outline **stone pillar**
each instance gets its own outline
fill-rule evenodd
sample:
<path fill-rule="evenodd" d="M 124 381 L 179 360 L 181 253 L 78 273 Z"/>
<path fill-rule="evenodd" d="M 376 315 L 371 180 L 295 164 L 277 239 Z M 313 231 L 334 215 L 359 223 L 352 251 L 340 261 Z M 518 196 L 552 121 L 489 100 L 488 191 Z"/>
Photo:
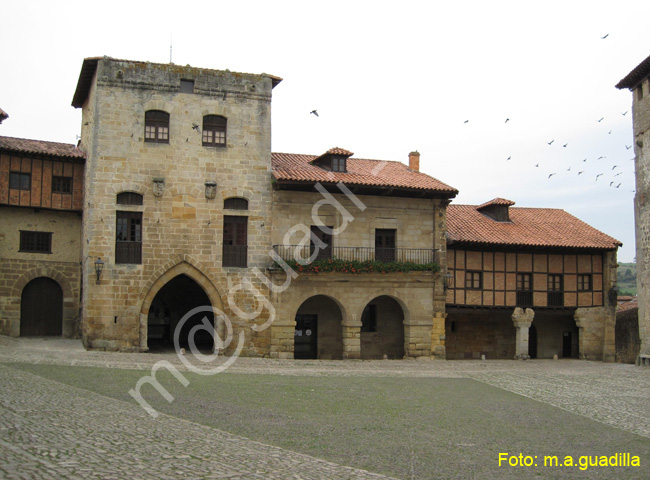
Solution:
<path fill-rule="evenodd" d="M 343 359 L 360 359 L 361 355 L 360 356 L 361 350 L 360 339 L 361 323 L 345 322 L 342 325 Z"/>
<path fill-rule="evenodd" d="M 574 314 L 574 318 L 576 325 L 578 328 L 578 348 L 579 358 L 584 359 L 590 358 L 586 353 L 587 351 L 587 337 L 585 333 L 585 329 L 587 321 L 586 317 L 581 309 L 577 309 Z"/>
<path fill-rule="evenodd" d="M 431 335 L 431 358 L 440 359 L 446 359 L 445 334 L 445 321 L 448 314 L 444 313 L 436 312 L 433 317 L 433 325 Z"/>
<path fill-rule="evenodd" d="M 520 359 L 524 360 L 530 358 L 529 353 L 529 330 L 534 318 L 534 311 L 527 307 L 525 311 L 522 308 L 516 307 L 512 315 L 512 320 L 516 330 L 516 348 L 515 359 Z"/>

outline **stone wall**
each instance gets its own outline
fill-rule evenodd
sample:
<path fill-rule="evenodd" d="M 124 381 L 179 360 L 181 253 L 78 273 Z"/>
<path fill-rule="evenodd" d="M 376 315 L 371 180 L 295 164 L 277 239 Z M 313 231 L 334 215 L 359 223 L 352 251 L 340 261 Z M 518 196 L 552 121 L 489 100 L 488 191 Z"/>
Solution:
<path fill-rule="evenodd" d="M 87 153 L 86 186 L 86 205 L 83 222 L 83 255 L 86 278 L 92 278 L 93 260 L 101 256 L 106 265 L 100 285 L 85 281 L 83 291 L 83 339 L 87 348 L 147 350 L 147 315 L 152 300 L 163 285 L 177 274 L 187 275 L 205 291 L 213 307 L 223 310 L 233 320 L 235 335 L 244 330 L 250 355 L 268 355 L 269 332 L 253 332 L 233 315 L 230 302 L 245 312 L 255 311 L 256 301 L 251 289 L 240 288 L 228 303 L 228 293 L 248 277 L 263 291 L 250 269 L 268 266 L 271 226 L 271 184 L 270 180 L 271 98 L 272 80 L 266 75 L 252 75 L 176 66 L 105 59 L 99 61 L 89 94 L 83 106 L 81 148 Z M 142 264 L 119 264 L 115 263 L 116 215 L 117 210 L 142 212 Z M 223 218 L 225 214 L 247 216 L 248 251 L 246 268 L 222 267 Z M 144 142 L 144 117 L 147 110 L 162 110 L 170 114 L 169 144 Z M 200 130 L 203 116 L 212 114 L 227 117 L 227 145 L 223 147 L 203 147 Z M 144 197 L 142 207 L 117 206 L 116 197 L 119 192 L 136 192 Z M 225 211 L 223 201 L 231 196 L 248 199 L 248 211 Z M 194 93 L 180 93 L 180 79 L 194 80 Z M 206 190 L 208 181 L 217 183 L 214 199 Z M 161 191 L 154 191 L 154 179 L 163 181 Z M 257 318 L 262 324 L 269 315 L 266 311 Z"/>
<path fill-rule="evenodd" d="M 640 354 L 650 354 L 650 79 L 645 79 L 642 83 L 633 93 L 633 116 L 636 181 L 635 207 L 636 245 L 637 277 L 637 289 L 639 305 L 639 330 L 641 341 Z M 640 99 L 639 89 L 643 89 L 643 97 Z"/>
<path fill-rule="evenodd" d="M 2 227 L 0 234 L 0 334 L 15 336 L 20 335 L 20 318 L 21 296 L 23 288 L 32 280 L 39 277 L 47 277 L 57 282 L 63 291 L 63 336 L 70 337 L 78 334 L 78 325 L 81 275 L 80 264 L 80 246 L 81 219 L 77 213 L 46 210 L 36 211 L 30 208 L 5 207 L 0 210 L 0 223 Z M 20 252 L 20 230 L 52 232 L 52 254 Z"/>
<path fill-rule="evenodd" d="M 615 335 L 616 349 L 616 362 L 634 364 L 640 351 L 641 341 L 639 334 L 638 308 L 632 308 L 617 312 L 616 319 Z"/>

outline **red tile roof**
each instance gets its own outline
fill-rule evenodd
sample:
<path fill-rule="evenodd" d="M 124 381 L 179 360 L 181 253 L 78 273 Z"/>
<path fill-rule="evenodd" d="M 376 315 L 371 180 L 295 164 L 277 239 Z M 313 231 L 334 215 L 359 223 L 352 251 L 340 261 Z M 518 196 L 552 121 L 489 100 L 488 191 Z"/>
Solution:
<path fill-rule="evenodd" d="M 510 206 L 515 205 L 515 202 L 506 199 L 500 198 L 496 197 L 498 198 L 496 198 L 481 205 L 476 208 L 480 210 L 488 206 L 496 205 L 503 206 Z"/>
<path fill-rule="evenodd" d="M 78 148 L 74 145 L 54 142 L 17 138 L 0 136 L 0 150 L 14 152 L 27 155 L 31 154 L 35 154 L 69 158 L 78 159 L 85 159 L 85 154 Z"/>
<path fill-rule="evenodd" d="M 616 309 L 617 313 L 634 309 L 638 309 L 638 300 L 635 296 L 632 300 L 619 304 Z"/>
<path fill-rule="evenodd" d="M 410 170 L 406 165 L 396 161 L 387 161 L 352 158 L 347 158 L 347 172 L 330 172 L 310 163 L 322 156 L 300 154 L 272 153 L 272 174 L 275 180 L 281 183 L 336 183 L 341 182 L 347 185 L 356 185 L 372 187 L 389 187 L 443 194 L 449 197 L 455 196 L 459 191 L 426 174 Z M 327 152 L 344 155 L 352 153 L 339 148 L 330 150 Z"/>
<path fill-rule="evenodd" d="M 447 208 L 448 239 L 452 241 L 480 245 L 491 245 L 537 247 L 586 248 L 612 250 L 623 244 L 619 241 L 599 231 L 561 209 L 541 208 L 509 208 L 510 221 L 501 222 L 494 220 L 478 211 L 479 207 L 471 205 L 452 205 Z"/>

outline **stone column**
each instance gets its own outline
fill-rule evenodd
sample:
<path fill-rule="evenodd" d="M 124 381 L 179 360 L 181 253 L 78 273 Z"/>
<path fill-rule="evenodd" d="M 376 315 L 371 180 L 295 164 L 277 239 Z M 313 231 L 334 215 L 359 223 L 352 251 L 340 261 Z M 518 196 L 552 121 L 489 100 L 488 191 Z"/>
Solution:
<path fill-rule="evenodd" d="M 361 346 L 360 343 L 360 337 L 361 323 L 349 322 L 343 322 L 342 325 L 343 359 L 360 359 Z"/>
<path fill-rule="evenodd" d="M 520 359 L 525 360 L 530 358 L 529 353 L 529 330 L 534 318 L 534 311 L 528 307 L 525 311 L 522 308 L 516 307 L 512 315 L 512 320 L 516 330 L 516 348 L 515 359 Z"/>
<path fill-rule="evenodd" d="M 446 351 L 445 342 L 446 338 L 445 333 L 445 322 L 447 315 L 446 313 L 435 312 L 433 319 L 433 325 L 431 335 L 431 358 L 440 359 L 446 359 Z"/>

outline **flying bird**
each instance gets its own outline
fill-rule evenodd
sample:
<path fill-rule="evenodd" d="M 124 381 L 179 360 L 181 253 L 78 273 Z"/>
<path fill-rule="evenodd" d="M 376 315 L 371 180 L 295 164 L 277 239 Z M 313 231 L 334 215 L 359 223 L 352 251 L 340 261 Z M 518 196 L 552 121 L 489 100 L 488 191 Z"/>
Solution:
<path fill-rule="evenodd" d="M 611 187 L 614 183 L 614 181 L 611 181 L 609 185 Z"/>
<path fill-rule="evenodd" d="M 578 174 L 578 176 L 582 174 L 583 173 L 585 172 L 583 171 L 579 171 Z"/>
<path fill-rule="evenodd" d="M 509 118 L 506 118 L 504 123 L 507 123 L 509 120 Z"/>
<path fill-rule="evenodd" d="M 562 145 L 564 146 L 562 147 L 566 148 L 568 144 L 569 143 L 566 143 Z"/>
<path fill-rule="evenodd" d="M 600 123 L 604 118 L 605 117 L 602 117 L 596 121 Z"/>
<path fill-rule="evenodd" d="M 192 124 L 192 129 L 197 130 L 195 131 L 199 132 L 199 125 L 195 123 Z"/>
<path fill-rule="evenodd" d="M 622 185 L 621 184 L 620 182 L 618 185 L 617 184 L 615 188 L 619 189 L 618 188 Z"/>
<path fill-rule="evenodd" d="M 570 166 L 567 170 L 567 171 L 571 171 L 571 167 Z"/>
<path fill-rule="evenodd" d="M 607 133 L 610 134 L 612 133 L 612 130 L 611 130 Z"/>
<path fill-rule="evenodd" d="M 317 117 L 319 117 L 319 115 L 317 111 L 317 109 L 316 111 L 315 109 L 311 111 L 310 114 L 314 114 Z"/>
<path fill-rule="evenodd" d="M 553 145 L 551 144 L 555 141 L 554 140 L 550 140 L 552 141 L 548 142 L 547 141 L 548 145 Z"/>
<path fill-rule="evenodd" d="M 511 160 L 511 156 L 510 156 L 505 160 L 507 161 Z"/>
<path fill-rule="evenodd" d="M 622 112 L 621 115 L 625 116 L 628 112 L 629 111 L 624 111 L 626 112 Z"/>
<path fill-rule="evenodd" d="M 607 158 L 605 156 L 602 156 L 598 157 L 598 160 L 605 158 Z"/>
<path fill-rule="evenodd" d="M 610 34 L 606 34 L 602 37 L 600 38 L 602 39 L 606 39 L 609 35 Z"/>
<path fill-rule="evenodd" d="M 632 147 L 630 146 L 626 146 L 628 145 L 625 146 L 626 150 L 628 150 Z"/>
<path fill-rule="evenodd" d="M 465 119 L 464 124 L 466 124 L 470 121 L 468 120 L 466 120 Z"/>
<path fill-rule="evenodd" d="M 554 175 L 556 175 L 556 173 L 552 173 L 548 175 L 548 179 L 549 179 Z"/>
<path fill-rule="evenodd" d="M 534 167 L 539 167 L 539 163 L 538 163 L 534 165 L 536 166 Z"/>
<path fill-rule="evenodd" d="M 615 175 L 613 176 L 615 177 L 620 175 L 624 172 L 620 172 Z"/>
<path fill-rule="evenodd" d="M 596 181 L 597 181 L 599 177 L 603 175 L 602 172 L 600 175 L 599 173 L 596 177 Z"/>
<path fill-rule="evenodd" d="M 587 158 L 583 159 L 583 162 L 586 162 L 587 160 Z"/>
<path fill-rule="evenodd" d="M 619 166 L 615 165 L 612 167 L 612 171 L 613 170 Z"/>

